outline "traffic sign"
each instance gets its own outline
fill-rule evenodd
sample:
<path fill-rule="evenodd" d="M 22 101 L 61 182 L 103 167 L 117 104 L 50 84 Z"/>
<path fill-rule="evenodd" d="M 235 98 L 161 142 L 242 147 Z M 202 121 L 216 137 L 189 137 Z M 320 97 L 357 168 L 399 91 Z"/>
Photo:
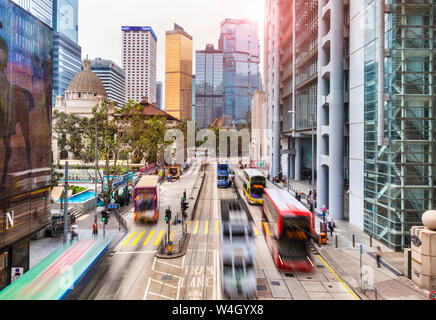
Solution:
<path fill-rule="evenodd" d="M 429 296 L 429 297 L 431 300 L 435 300 L 436 302 L 436 291 L 432 291 Z"/>
<path fill-rule="evenodd" d="M 108 207 L 108 209 L 119 209 L 119 205 L 117 204 L 109 204 Z"/>

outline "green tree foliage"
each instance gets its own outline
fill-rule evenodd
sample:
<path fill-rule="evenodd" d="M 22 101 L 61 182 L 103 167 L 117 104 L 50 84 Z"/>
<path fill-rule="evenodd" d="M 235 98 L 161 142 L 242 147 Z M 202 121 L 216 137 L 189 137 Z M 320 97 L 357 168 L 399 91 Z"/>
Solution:
<path fill-rule="evenodd" d="M 55 121 L 53 128 L 53 132 L 57 140 L 58 146 L 61 153 L 72 153 L 75 158 L 81 158 L 83 150 L 85 146 L 83 140 L 83 133 L 88 125 L 88 119 L 79 117 L 73 114 L 64 113 L 54 109 L 53 114 L 53 118 Z"/>

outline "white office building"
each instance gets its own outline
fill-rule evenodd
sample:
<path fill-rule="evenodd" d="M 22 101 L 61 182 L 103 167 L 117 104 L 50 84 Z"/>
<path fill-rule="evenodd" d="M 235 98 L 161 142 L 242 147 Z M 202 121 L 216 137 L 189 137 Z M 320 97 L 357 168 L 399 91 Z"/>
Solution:
<path fill-rule="evenodd" d="M 147 97 L 149 103 L 157 103 L 156 85 L 156 60 L 157 37 L 151 27 L 122 26 L 122 38 L 123 46 L 122 50 L 123 68 L 126 73 L 126 99 L 141 102 L 143 97 Z"/>

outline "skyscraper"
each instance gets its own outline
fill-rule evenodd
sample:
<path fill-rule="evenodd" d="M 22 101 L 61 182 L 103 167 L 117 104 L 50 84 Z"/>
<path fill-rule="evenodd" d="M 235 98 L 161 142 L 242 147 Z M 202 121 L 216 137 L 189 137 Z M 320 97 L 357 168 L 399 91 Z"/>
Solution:
<path fill-rule="evenodd" d="M 166 64 L 165 68 L 166 72 L 165 95 L 165 111 L 180 120 L 192 119 L 192 74 L 193 38 L 179 26 L 175 23 L 174 30 L 166 32 Z"/>
<path fill-rule="evenodd" d="M 54 31 L 53 40 L 54 44 L 53 81 L 53 106 L 55 103 L 56 96 L 63 96 L 71 81 L 76 74 L 81 71 L 82 63 L 82 50 L 78 43 L 78 0 L 53 0 L 53 27 Z"/>
<path fill-rule="evenodd" d="M 226 125 L 240 123 L 245 123 L 247 119 L 247 112 L 251 110 L 252 99 L 255 91 L 263 91 L 261 76 L 259 72 L 260 56 L 260 47 L 258 35 L 258 23 L 247 20 L 242 20 L 226 19 L 221 24 L 221 35 L 219 41 L 219 50 L 223 51 L 224 67 L 224 114 Z"/>
<path fill-rule="evenodd" d="M 157 43 L 157 38 L 153 30 L 150 26 L 122 26 L 122 42 L 123 40 L 122 50 L 123 68 L 126 73 L 126 96 L 127 100 L 132 100 L 136 102 L 141 102 L 143 97 L 147 97 L 149 103 L 156 103 L 156 65 L 157 57 L 156 53 Z"/>
<path fill-rule="evenodd" d="M 95 58 L 97 59 L 91 61 L 91 71 L 95 73 L 99 77 L 103 84 L 105 88 L 108 95 L 108 100 L 113 100 L 120 106 L 124 105 L 126 101 L 125 94 L 125 84 L 126 86 L 125 77 L 125 71 L 111 60 L 104 60 L 100 58 Z"/>
<path fill-rule="evenodd" d="M 208 128 L 214 120 L 223 116 L 223 82 L 224 78 L 223 69 L 223 51 L 215 50 L 213 44 L 207 44 L 205 50 L 200 50 L 196 51 L 196 81 L 195 85 L 196 89 L 195 100 L 196 104 L 195 111 L 195 119 L 197 127 L 202 128 Z"/>
<path fill-rule="evenodd" d="M 161 81 L 157 81 L 156 88 L 156 103 L 158 107 L 158 108 L 162 110 L 162 105 L 163 107 L 162 100 L 162 83 Z"/>
<path fill-rule="evenodd" d="M 41 21 L 48 25 L 48 26 L 53 27 L 53 0 L 11 0 L 23 8 L 28 11 Z"/>

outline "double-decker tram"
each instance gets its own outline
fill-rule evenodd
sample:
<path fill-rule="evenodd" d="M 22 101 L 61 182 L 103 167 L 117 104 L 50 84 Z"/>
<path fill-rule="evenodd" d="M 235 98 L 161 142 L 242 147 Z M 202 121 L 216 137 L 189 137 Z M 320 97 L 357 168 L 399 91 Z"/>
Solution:
<path fill-rule="evenodd" d="M 263 219 L 262 227 L 266 241 L 276 265 L 279 269 L 295 272 L 313 272 L 313 265 L 311 259 L 311 241 L 314 234 L 314 226 L 311 212 L 287 192 L 279 189 L 264 189 Z"/>
<path fill-rule="evenodd" d="M 247 199 L 250 204 L 263 204 L 263 198 L 264 190 L 266 187 L 266 177 L 262 173 L 257 170 L 253 169 L 245 169 L 243 176 L 243 185 L 244 193 Z"/>

